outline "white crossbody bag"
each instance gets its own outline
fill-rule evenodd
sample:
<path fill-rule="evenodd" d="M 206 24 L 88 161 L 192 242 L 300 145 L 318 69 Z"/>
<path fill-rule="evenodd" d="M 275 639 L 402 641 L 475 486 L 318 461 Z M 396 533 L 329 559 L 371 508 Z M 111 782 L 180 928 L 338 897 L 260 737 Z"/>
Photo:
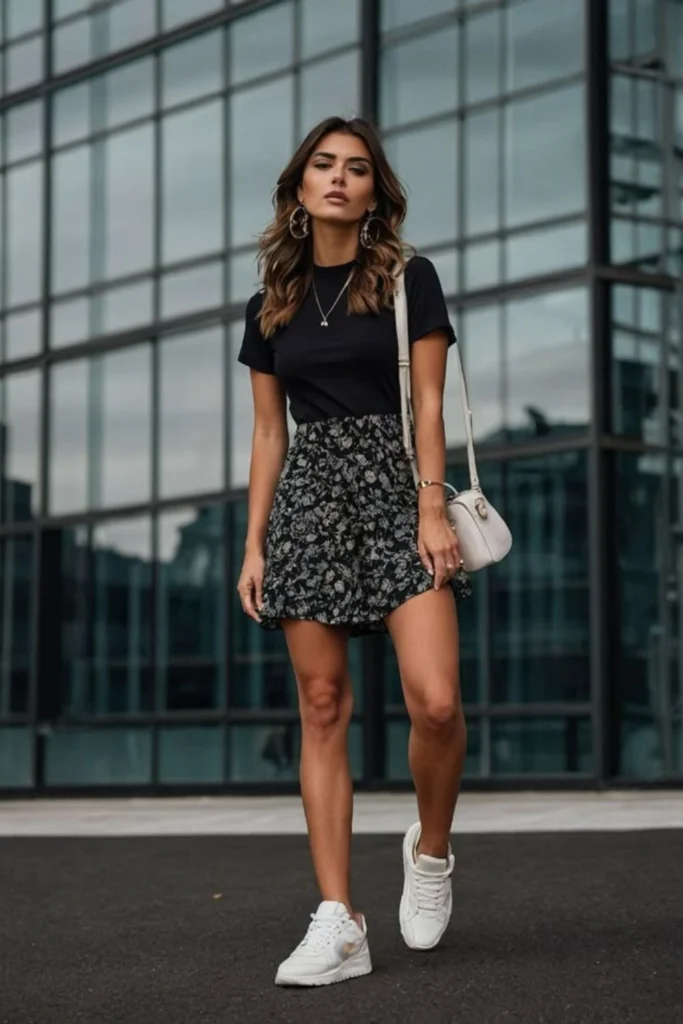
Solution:
<path fill-rule="evenodd" d="M 458 359 L 463 412 L 465 424 L 470 482 L 470 490 L 458 491 L 450 484 L 442 482 L 448 493 L 446 504 L 447 517 L 457 536 L 464 569 L 474 571 L 503 560 L 512 547 L 512 537 L 508 526 L 486 498 L 479 483 L 473 440 L 472 419 L 464 370 L 457 341 L 455 347 Z M 414 424 L 411 396 L 410 350 L 408 324 L 408 311 L 403 270 L 396 280 L 395 311 L 398 346 L 399 377 L 404 446 L 411 466 L 416 485 L 420 479 L 413 442 Z"/>

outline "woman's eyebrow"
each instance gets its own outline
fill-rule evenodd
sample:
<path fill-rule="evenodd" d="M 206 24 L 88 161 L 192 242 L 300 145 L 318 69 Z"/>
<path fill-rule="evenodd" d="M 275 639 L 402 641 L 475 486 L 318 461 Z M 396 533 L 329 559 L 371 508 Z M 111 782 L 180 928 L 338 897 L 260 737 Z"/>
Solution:
<path fill-rule="evenodd" d="M 346 162 L 362 162 L 368 164 L 372 163 L 369 159 L 362 156 L 353 156 L 346 159 Z M 336 159 L 336 154 L 320 151 L 314 154 L 315 157 L 323 157 L 332 160 Z"/>

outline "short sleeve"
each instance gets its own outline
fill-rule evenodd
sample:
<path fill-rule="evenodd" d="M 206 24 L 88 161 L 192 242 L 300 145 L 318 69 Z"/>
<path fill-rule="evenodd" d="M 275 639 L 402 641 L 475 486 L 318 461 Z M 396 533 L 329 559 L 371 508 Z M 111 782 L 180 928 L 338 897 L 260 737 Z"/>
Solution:
<path fill-rule="evenodd" d="M 273 353 L 270 343 L 261 333 L 257 317 L 262 303 L 262 294 L 258 293 L 249 300 L 246 309 L 244 335 L 238 357 L 238 361 L 257 371 L 270 374 L 275 374 Z"/>
<path fill-rule="evenodd" d="M 408 306 L 409 338 L 411 344 L 431 332 L 442 329 L 447 337 L 449 346 L 457 341 L 450 321 L 442 287 L 436 269 L 431 261 L 425 257 L 415 256 L 408 263 L 405 271 L 406 293 Z"/>

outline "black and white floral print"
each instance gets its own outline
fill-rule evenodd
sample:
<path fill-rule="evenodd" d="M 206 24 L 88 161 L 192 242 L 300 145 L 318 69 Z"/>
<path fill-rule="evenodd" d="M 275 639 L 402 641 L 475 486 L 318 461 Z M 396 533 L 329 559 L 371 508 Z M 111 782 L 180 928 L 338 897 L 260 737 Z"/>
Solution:
<path fill-rule="evenodd" d="M 318 421 L 299 425 L 287 456 L 276 491 L 267 531 L 261 624 L 265 629 L 277 629 L 282 618 L 314 620 L 347 628 L 352 636 L 385 631 L 384 617 L 408 599 L 433 587 L 433 580 L 421 562 L 417 549 L 418 509 L 414 483 L 403 445 L 400 415 L 378 414 Z M 449 581 L 457 599 L 471 592 L 469 577 L 462 569 Z"/>

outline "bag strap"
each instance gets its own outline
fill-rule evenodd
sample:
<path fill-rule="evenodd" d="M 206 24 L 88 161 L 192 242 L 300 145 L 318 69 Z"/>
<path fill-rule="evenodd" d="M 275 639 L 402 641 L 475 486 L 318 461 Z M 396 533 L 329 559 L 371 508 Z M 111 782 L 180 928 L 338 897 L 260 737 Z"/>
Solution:
<path fill-rule="evenodd" d="M 413 443 L 414 423 L 411 396 L 410 352 L 407 298 L 405 288 L 405 270 L 401 271 L 396 277 L 395 300 L 395 314 L 398 343 L 398 362 L 404 447 L 412 468 L 415 484 L 420 480 Z M 480 490 L 473 437 L 472 415 L 469 400 L 466 379 L 460 351 L 460 347 L 456 339 L 455 348 L 458 362 L 462 408 L 465 426 L 470 485 L 472 489 Z"/>

